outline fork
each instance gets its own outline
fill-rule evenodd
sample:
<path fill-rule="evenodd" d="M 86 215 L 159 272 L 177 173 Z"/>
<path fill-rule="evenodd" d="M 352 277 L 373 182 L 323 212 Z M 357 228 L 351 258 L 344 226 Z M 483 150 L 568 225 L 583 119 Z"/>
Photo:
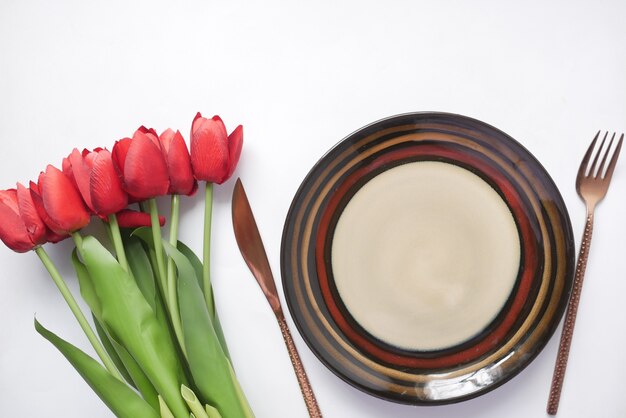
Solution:
<path fill-rule="evenodd" d="M 586 152 L 579 168 L 576 180 L 576 186 L 577 192 L 586 205 L 587 218 L 578 258 L 573 287 L 568 306 L 559 346 L 546 412 L 550 415 L 555 415 L 558 409 L 563 382 L 567 364 L 586 267 L 593 230 L 594 213 L 596 205 L 605 197 L 616 165 L 623 140 L 624 133 L 619 139 L 605 172 L 604 167 L 611 152 L 611 148 L 616 134 L 614 133 L 603 155 L 599 167 L 597 165 L 609 132 L 606 132 L 592 162 L 590 167 L 589 162 L 600 134 L 599 130 Z"/>

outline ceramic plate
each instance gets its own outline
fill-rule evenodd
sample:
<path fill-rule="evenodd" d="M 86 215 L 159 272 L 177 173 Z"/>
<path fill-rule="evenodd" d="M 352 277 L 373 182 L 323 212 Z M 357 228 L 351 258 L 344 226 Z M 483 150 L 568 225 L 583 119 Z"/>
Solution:
<path fill-rule="evenodd" d="M 456 402 L 478 396 L 506 382 L 529 364 L 551 337 L 563 313 L 572 284 L 574 247 L 568 214 L 558 190 L 542 166 L 525 148 L 501 131 L 482 122 L 462 116 L 442 113 L 414 113 L 388 118 L 362 128 L 339 143 L 313 167 L 296 194 L 286 220 L 281 253 L 283 285 L 288 305 L 300 333 L 318 358 L 341 379 L 368 393 L 392 401 L 414 404 L 436 404 Z"/>

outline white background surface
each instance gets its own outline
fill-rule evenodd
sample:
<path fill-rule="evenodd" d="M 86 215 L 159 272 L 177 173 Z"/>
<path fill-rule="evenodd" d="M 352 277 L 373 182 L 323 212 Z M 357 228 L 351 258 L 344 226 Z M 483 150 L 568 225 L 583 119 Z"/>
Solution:
<path fill-rule="evenodd" d="M 158 129 L 178 128 L 187 136 L 194 113 L 221 114 L 230 130 L 240 122 L 245 125 L 245 146 L 236 176 L 243 178 L 277 278 L 282 225 L 292 197 L 308 170 L 325 151 L 353 130 L 383 117 L 410 111 L 437 110 L 469 115 L 498 127 L 524 144 L 551 173 L 569 208 L 578 244 L 585 211 L 574 190 L 575 171 L 590 139 L 598 129 L 626 130 L 626 3 L 622 1 L 583 1 L 523 2 L 479 1 L 331 2 L 183 2 L 3 1 L 0 5 L 0 188 L 34 179 L 47 162 L 57 164 L 74 147 L 110 146 L 142 124 Z M 34 253 L 17 255 L 0 247 L 0 417 L 107 417 L 112 415 L 59 353 L 33 330 L 33 315 L 52 330 L 90 352 L 89 345 Z M 625 304 L 626 240 L 626 159 L 621 158 L 608 197 L 598 210 L 593 246 L 559 416 L 564 417 L 626 417 Z M 232 180 L 217 189 L 214 230 L 213 275 L 218 306 L 240 380 L 257 417 L 306 417 L 306 412 L 277 325 L 259 289 L 241 259 L 233 237 L 230 215 Z M 341 382 L 313 356 L 293 327 L 294 336 L 325 417 L 543 417 L 557 346 L 556 336 L 529 367 L 505 386 L 477 399 L 449 406 L 421 408 L 392 404 L 366 395 Z M 199 252 L 202 207 L 199 196 L 185 200 L 181 237 Z M 68 260 L 70 242 L 47 247 L 74 290 L 78 290 Z"/>

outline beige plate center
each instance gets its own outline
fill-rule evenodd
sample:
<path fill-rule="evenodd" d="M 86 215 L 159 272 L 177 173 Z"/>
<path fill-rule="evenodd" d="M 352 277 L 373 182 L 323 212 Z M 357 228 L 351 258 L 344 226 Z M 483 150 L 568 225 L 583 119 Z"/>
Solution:
<path fill-rule="evenodd" d="M 435 350 L 454 346 L 471 338 L 483 330 L 498 314 L 512 291 L 520 266 L 520 240 L 514 219 L 506 203 L 490 185 L 472 172 L 451 164 L 430 161 L 405 164 L 385 171 L 365 184 L 348 203 L 340 217 L 334 234 L 332 246 L 332 265 L 335 282 L 341 298 L 354 319 L 373 336 L 394 346 L 410 350 Z"/>

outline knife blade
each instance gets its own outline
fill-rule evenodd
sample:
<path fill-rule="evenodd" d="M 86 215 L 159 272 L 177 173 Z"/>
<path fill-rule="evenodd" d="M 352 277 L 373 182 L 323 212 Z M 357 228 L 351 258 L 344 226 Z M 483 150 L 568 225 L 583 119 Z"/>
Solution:
<path fill-rule="evenodd" d="M 240 179 L 237 179 L 233 193 L 232 206 L 232 213 L 234 232 L 238 246 L 245 261 L 261 288 L 267 299 L 272 309 L 276 315 L 282 312 L 282 309 L 269 263 L 261 237 L 253 214 L 246 194 Z"/>
<path fill-rule="evenodd" d="M 232 204 L 232 214 L 235 237 L 243 258 L 263 291 L 276 317 L 294 369 L 310 418 L 322 418 L 321 412 L 286 321 L 284 316 L 276 287 L 267 256 L 260 234 L 241 180 L 237 179 L 233 193 Z"/>

